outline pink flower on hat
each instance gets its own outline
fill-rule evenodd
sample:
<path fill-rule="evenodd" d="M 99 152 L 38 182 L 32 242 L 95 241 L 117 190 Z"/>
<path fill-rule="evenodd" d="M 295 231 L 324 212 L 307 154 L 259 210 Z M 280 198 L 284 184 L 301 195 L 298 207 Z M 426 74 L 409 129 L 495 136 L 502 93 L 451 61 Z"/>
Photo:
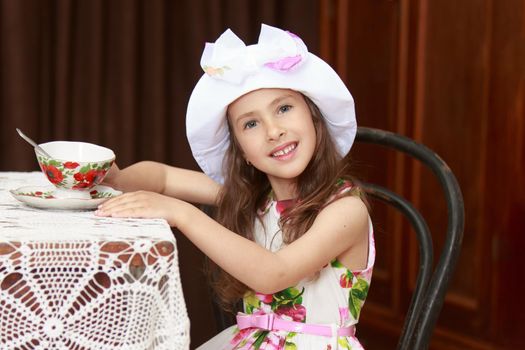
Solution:
<path fill-rule="evenodd" d="M 265 64 L 265 66 L 275 70 L 284 71 L 288 71 L 296 66 L 297 64 L 301 62 L 302 58 L 300 55 L 297 55 L 293 57 L 286 57 L 274 62 L 270 62 Z"/>
<path fill-rule="evenodd" d="M 201 66 L 208 76 L 235 84 L 240 84 L 249 76 L 255 74 L 265 67 L 282 72 L 286 72 L 299 66 L 308 56 L 308 50 L 303 41 L 295 34 L 273 27 L 262 25 L 260 36 L 257 44 L 248 46 L 229 29 L 224 33 L 213 43 L 206 43 L 201 60 Z"/>

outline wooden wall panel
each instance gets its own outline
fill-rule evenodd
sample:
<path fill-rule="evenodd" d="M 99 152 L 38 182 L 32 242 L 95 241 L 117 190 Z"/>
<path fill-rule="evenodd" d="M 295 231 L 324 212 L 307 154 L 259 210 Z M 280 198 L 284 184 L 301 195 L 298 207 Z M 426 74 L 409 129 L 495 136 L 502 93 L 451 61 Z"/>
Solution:
<path fill-rule="evenodd" d="M 435 1 L 422 0 L 376 1 L 321 0 L 321 52 L 343 77 L 355 97 L 359 124 L 395 131 L 420 141 L 435 150 L 452 168 L 462 188 L 465 204 L 466 224 L 461 256 L 432 340 L 432 349 L 512 349 L 525 347 L 524 282 L 520 251 L 525 244 L 522 232 L 525 225 L 525 126 L 525 0 L 467 0 L 459 2 L 453 0 Z M 408 225 L 392 213 L 381 208 L 374 208 L 378 254 L 378 263 L 369 297 L 362 316 L 358 333 L 370 350 L 393 348 L 400 329 L 417 270 L 417 247 L 414 239 L 407 240 Z M 436 240 L 436 252 L 441 248 L 446 228 L 446 207 L 438 183 L 427 170 L 408 160 L 358 145 L 353 150 L 360 174 L 366 179 L 386 185 L 411 199 L 426 217 Z"/>
<path fill-rule="evenodd" d="M 352 92 L 356 102 L 356 111 L 359 124 L 390 129 L 395 128 L 396 118 L 396 99 L 395 99 L 397 75 L 396 66 L 391 63 L 397 61 L 397 42 L 392 34 L 397 32 L 397 18 L 395 14 L 395 4 L 377 2 L 372 6 L 360 1 L 340 1 L 340 9 L 336 11 L 337 16 L 344 25 L 339 25 L 338 48 L 344 42 L 348 47 L 348 54 L 335 56 L 337 67 L 343 67 L 346 61 L 348 69 L 343 68 L 340 73 Z M 401 259 L 402 251 L 399 217 L 394 216 L 393 212 L 375 204 L 373 208 L 375 221 L 375 232 L 378 249 L 385 253 L 377 257 L 374 284 L 377 288 L 369 297 L 377 312 L 383 318 L 391 318 L 396 316 L 400 307 L 397 292 L 400 288 Z M 364 180 L 388 184 L 393 187 L 399 187 L 395 173 L 383 172 L 374 167 L 360 166 L 360 164 L 378 164 L 367 161 L 371 159 L 381 160 L 379 164 L 395 163 L 397 159 L 386 153 L 370 147 L 357 145 L 351 155 L 354 159 L 356 174 Z M 364 52 L 364 55 L 350 54 L 354 52 Z"/>
<path fill-rule="evenodd" d="M 441 325 L 451 330 L 461 329 L 461 333 L 474 336 L 485 333 L 487 329 L 486 304 L 483 300 L 488 300 L 487 289 L 482 288 L 484 283 L 491 283 L 490 277 L 483 273 L 490 267 L 490 259 L 481 259 L 487 255 L 487 235 L 481 235 L 484 220 L 482 205 L 486 198 L 483 189 L 485 170 L 486 138 L 489 78 L 488 46 L 490 42 L 490 1 L 428 2 L 426 12 L 421 14 L 421 19 L 425 18 L 426 26 L 419 29 L 425 32 L 424 53 L 424 61 L 419 61 L 423 72 L 423 89 L 417 92 L 415 103 L 420 105 L 418 114 L 414 115 L 415 130 L 414 137 L 428 145 L 445 159 L 457 177 L 463 192 L 466 218 L 463 245 L 455 275 L 450 287 L 444 311 L 447 323 Z M 422 178 L 413 191 L 415 200 L 421 208 L 437 239 L 437 249 L 441 248 L 446 228 L 443 213 L 447 210 L 441 196 L 436 201 L 436 196 L 440 194 L 437 183 L 415 168 L 414 178 Z"/>
<path fill-rule="evenodd" d="M 488 331 L 490 336 L 509 349 L 525 348 L 525 302 L 523 298 L 525 290 L 525 274 L 522 261 L 525 244 L 524 230 L 525 226 L 525 174 L 525 2 L 521 0 L 510 0 L 503 2 L 493 2 L 492 13 L 490 64 L 490 89 L 488 101 L 486 165 L 484 190 L 488 195 L 484 204 L 485 216 L 491 218 L 485 227 L 485 231 L 491 234 L 492 240 L 490 255 L 493 264 L 488 272 L 493 278 L 493 283 L 490 287 L 490 305 L 489 316 L 492 321 Z"/>

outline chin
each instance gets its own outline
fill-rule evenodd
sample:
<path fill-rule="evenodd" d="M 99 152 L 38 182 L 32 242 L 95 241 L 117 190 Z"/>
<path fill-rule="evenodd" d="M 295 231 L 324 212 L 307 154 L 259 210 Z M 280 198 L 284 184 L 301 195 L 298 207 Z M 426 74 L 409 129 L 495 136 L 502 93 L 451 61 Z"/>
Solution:
<path fill-rule="evenodd" d="M 302 168 L 302 169 L 294 171 L 290 171 L 282 172 L 278 174 L 273 174 L 274 177 L 289 180 L 295 180 L 304 172 L 305 168 Z"/>

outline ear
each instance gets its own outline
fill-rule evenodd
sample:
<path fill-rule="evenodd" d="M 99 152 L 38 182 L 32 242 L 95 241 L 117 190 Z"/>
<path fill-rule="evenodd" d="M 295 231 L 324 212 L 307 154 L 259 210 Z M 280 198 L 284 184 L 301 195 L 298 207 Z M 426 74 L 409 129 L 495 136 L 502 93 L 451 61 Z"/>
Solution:
<path fill-rule="evenodd" d="M 251 163 L 244 152 L 243 151 L 241 156 L 243 157 L 243 158 L 246 164 L 249 166 L 251 165 Z"/>

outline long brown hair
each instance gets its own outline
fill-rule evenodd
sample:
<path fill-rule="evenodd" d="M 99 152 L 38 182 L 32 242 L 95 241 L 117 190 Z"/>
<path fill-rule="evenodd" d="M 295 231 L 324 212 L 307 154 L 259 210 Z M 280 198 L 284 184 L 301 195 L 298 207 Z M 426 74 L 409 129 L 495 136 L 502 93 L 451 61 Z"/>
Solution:
<path fill-rule="evenodd" d="M 312 225 L 318 213 L 334 193 L 337 179 L 343 179 L 353 182 L 349 172 L 349 163 L 341 160 L 321 113 L 317 106 L 308 98 L 303 95 L 310 110 L 316 131 L 316 146 L 311 160 L 306 168 L 298 178 L 296 189 L 300 203 L 288 209 L 281 215 L 280 224 L 283 234 L 283 243 L 288 244 L 302 236 Z M 224 160 L 225 180 L 220 196 L 216 217 L 217 221 L 234 232 L 251 240 L 254 240 L 254 222 L 258 219 L 257 210 L 262 207 L 267 200 L 271 187 L 266 174 L 246 163 L 239 145 L 230 129 L 230 144 Z M 216 265 L 210 262 L 209 277 L 219 303 L 224 309 L 232 311 L 233 305 L 250 289 Z M 362 196 L 358 188 L 354 186 L 350 194 Z"/>

